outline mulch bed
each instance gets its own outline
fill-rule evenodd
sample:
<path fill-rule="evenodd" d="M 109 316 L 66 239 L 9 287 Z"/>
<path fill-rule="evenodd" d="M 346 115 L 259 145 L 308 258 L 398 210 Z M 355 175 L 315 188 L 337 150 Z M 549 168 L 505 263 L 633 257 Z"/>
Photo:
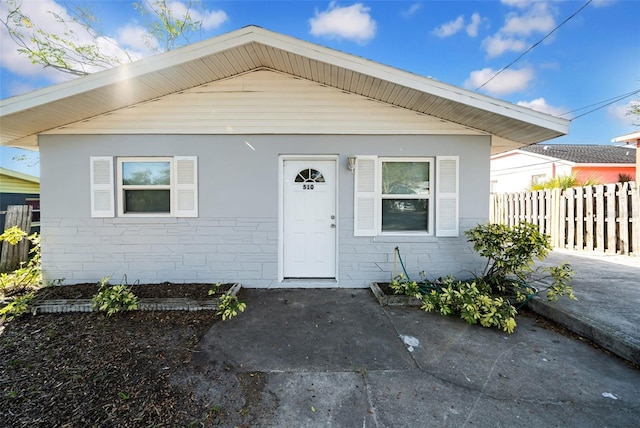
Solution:
<path fill-rule="evenodd" d="M 229 364 L 213 365 L 196 364 L 197 346 L 204 334 L 220 322 L 213 311 L 186 312 L 178 311 L 132 311 L 107 317 L 103 312 L 27 315 L 0 324 L 0 425 L 14 427 L 104 427 L 251 426 L 254 408 L 259 408 L 265 377 L 258 373 L 249 375 L 232 369 Z M 165 284 L 133 285 L 134 293 L 140 297 L 191 298 L 208 298 L 209 284 Z M 98 289 L 95 284 L 47 287 L 38 293 L 38 299 L 90 299 Z M 215 391 L 216 400 L 201 391 Z"/>
<path fill-rule="evenodd" d="M 134 294 L 140 298 L 187 298 L 199 300 L 217 296 L 229 290 L 233 284 L 221 284 L 216 295 L 211 297 L 208 292 L 214 284 L 180 284 L 167 282 L 159 284 L 134 284 L 129 286 Z M 64 285 L 58 285 L 43 288 L 36 293 L 36 299 L 40 300 L 51 299 L 90 299 L 98 292 L 99 288 L 97 284 L 93 283 L 84 283 L 86 284 Z"/>

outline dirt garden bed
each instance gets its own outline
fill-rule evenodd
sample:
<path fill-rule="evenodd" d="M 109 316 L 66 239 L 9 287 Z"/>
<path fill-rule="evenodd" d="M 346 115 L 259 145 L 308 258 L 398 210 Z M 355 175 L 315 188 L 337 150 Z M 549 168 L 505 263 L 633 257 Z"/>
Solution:
<path fill-rule="evenodd" d="M 84 426 L 116 427 L 235 426 L 251 426 L 254 407 L 260 409 L 264 375 L 240 373 L 229 365 L 203 366 L 192 361 L 198 352 L 197 345 L 205 333 L 220 321 L 212 310 L 194 311 L 137 311 L 122 313 L 109 317 L 102 313 L 27 314 L 13 320 L 0 322 L 0 394 L 3 404 L 0 408 L 0 418 L 3 426 L 20 427 L 61 427 Z M 209 286 L 199 284 L 165 284 L 132 286 L 137 296 L 152 299 L 206 299 Z M 97 291 L 95 283 L 44 288 L 35 297 L 40 302 L 50 299 L 88 299 Z M 207 395 L 200 391 L 216 392 Z"/>

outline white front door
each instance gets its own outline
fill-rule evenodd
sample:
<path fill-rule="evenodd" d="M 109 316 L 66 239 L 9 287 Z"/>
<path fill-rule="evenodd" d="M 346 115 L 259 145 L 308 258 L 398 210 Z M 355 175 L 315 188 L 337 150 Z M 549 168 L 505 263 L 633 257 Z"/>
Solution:
<path fill-rule="evenodd" d="M 284 278 L 336 278 L 336 233 L 337 227 L 336 214 L 336 160 L 284 160 L 283 195 L 283 268 Z"/>

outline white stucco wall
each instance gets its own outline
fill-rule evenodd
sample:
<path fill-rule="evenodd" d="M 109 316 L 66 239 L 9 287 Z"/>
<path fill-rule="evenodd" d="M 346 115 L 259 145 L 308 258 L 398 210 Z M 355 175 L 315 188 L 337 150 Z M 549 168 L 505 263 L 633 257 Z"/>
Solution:
<path fill-rule="evenodd" d="M 95 282 L 102 276 L 111 275 L 116 282 L 126 275 L 128 282 L 157 283 L 165 281 L 180 282 L 240 282 L 247 287 L 278 287 L 284 285 L 278 281 L 278 156 L 285 154 L 339 155 L 338 174 L 339 203 L 338 220 L 338 283 L 331 286 L 352 287 L 367 287 L 371 281 L 388 281 L 393 274 L 395 246 L 399 247 L 410 275 L 418 279 L 418 272 L 425 271 L 433 278 L 450 274 L 462 277 L 481 269 L 483 262 L 472 250 L 461 231 L 488 220 L 489 202 L 489 166 L 490 138 L 485 136 L 431 136 L 207 135 L 46 135 L 39 138 L 41 159 L 42 254 L 44 275 L 49 280 L 65 277 L 65 283 Z M 459 156 L 460 186 L 459 208 L 461 234 L 455 238 L 415 236 L 353 237 L 353 173 L 346 168 L 347 157 L 354 155 L 405 156 Z M 89 157 L 94 156 L 178 156 L 198 156 L 199 178 L 199 217 L 192 218 L 90 218 Z"/>
<path fill-rule="evenodd" d="M 546 180 L 557 176 L 570 175 L 572 166 L 565 162 L 533 154 L 515 152 L 506 154 L 494 156 L 491 161 L 491 166 L 490 179 L 492 183 L 492 187 L 491 191 L 494 193 L 509 193 L 526 191 L 532 183 L 534 176 L 544 176 Z"/>

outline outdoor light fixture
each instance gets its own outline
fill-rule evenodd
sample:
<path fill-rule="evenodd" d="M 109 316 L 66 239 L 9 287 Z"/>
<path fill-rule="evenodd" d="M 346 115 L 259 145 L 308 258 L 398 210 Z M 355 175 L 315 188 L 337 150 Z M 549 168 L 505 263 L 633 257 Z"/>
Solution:
<path fill-rule="evenodd" d="M 354 171 L 356 166 L 356 157 L 352 156 L 348 157 L 348 166 L 349 170 Z"/>

